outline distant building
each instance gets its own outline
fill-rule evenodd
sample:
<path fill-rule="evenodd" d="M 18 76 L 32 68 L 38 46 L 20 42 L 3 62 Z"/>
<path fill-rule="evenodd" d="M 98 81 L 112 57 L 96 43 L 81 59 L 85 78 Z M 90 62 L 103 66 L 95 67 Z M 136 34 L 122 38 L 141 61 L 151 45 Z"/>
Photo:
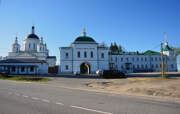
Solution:
<path fill-rule="evenodd" d="M 32 26 L 31 32 L 23 41 L 22 48 L 21 46 L 18 42 L 18 38 L 16 36 L 15 41 L 12 45 L 11 50 L 8 54 L 8 55 L 4 61 L 0 61 L 0 68 L 6 70 L 7 70 L 11 73 L 12 73 L 25 74 L 23 73 L 30 74 L 34 73 L 41 74 L 47 74 L 48 72 L 48 67 L 54 67 L 56 64 L 56 57 L 54 56 L 49 56 L 49 51 L 47 48 L 47 47 L 46 43 L 43 42 L 43 38 L 41 37 L 40 39 L 35 33 L 35 28 L 36 27 Z M 20 70 L 22 72 L 17 72 Z"/>
<path fill-rule="evenodd" d="M 86 35 L 85 29 L 83 29 L 82 36 L 77 37 L 70 47 L 60 47 L 60 62 L 59 73 L 72 73 L 76 72 L 80 73 L 95 74 L 98 69 L 107 70 L 109 69 L 109 50 L 107 47 L 99 46 L 97 42 L 92 38 Z"/>

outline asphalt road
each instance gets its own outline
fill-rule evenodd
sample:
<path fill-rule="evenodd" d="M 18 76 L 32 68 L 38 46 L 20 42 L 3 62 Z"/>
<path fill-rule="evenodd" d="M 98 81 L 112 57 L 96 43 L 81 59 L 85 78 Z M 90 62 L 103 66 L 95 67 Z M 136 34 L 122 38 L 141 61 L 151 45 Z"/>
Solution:
<path fill-rule="evenodd" d="M 137 97 L 129 96 L 125 96 L 113 94 L 101 93 L 95 92 L 85 91 L 74 89 L 66 88 L 40 83 L 26 83 L 10 81 L 0 80 L 0 114 L 180 114 L 180 102 L 166 101 L 160 101 L 156 100 Z"/>

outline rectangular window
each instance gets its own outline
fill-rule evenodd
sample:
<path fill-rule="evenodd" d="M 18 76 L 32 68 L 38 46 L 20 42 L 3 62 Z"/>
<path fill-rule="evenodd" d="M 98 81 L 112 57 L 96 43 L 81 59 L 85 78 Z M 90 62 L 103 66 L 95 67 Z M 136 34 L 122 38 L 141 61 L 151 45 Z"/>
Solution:
<path fill-rule="evenodd" d="M 123 58 L 121 58 L 121 62 L 123 62 Z"/>
<path fill-rule="evenodd" d="M 80 52 L 78 50 L 77 55 L 77 57 L 80 58 Z"/>
<path fill-rule="evenodd" d="M 25 67 L 21 67 L 21 72 L 25 72 Z"/>
<path fill-rule="evenodd" d="M 91 52 L 91 58 L 93 58 L 93 52 Z"/>
<path fill-rule="evenodd" d="M 87 58 L 87 52 L 84 52 L 84 58 Z"/>
<path fill-rule="evenodd" d="M 15 72 L 16 70 L 15 66 L 12 67 L 12 72 Z"/>
<path fill-rule="evenodd" d="M 151 57 L 152 62 L 153 61 L 153 57 Z"/>
<path fill-rule="evenodd" d="M 147 70 L 148 67 L 146 63 L 145 67 Z"/>
<path fill-rule="evenodd" d="M 126 58 L 126 62 L 127 61 L 130 59 Z"/>
<path fill-rule="evenodd" d="M 174 67 L 174 65 L 172 63 L 171 66 L 172 70 Z"/>
<path fill-rule="evenodd" d="M 30 67 L 30 72 L 34 72 L 34 67 Z"/>
<path fill-rule="evenodd" d="M 36 46 L 35 43 L 33 45 L 35 51 Z"/>
<path fill-rule="evenodd" d="M 67 71 L 69 68 L 69 66 L 68 65 L 65 66 L 66 68 Z"/>
<path fill-rule="evenodd" d="M 139 61 L 139 58 L 137 58 L 137 61 Z"/>
<path fill-rule="evenodd" d="M 156 64 L 156 68 L 158 68 L 158 64 Z"/>
<path fill-rule="evenodd" d="M 104 58 L 104 53 L 101 53 L 101 58 Z"/>
<path fill-rule="evenodd" d="M 143 58 L 141 58 L 141 61 L 143 61 Z"/>
<path fill-rule="evenodd" d="M 117 55 L 115 61 L 117 62 Z"/>
<path fill-rule="evenodd" d="M 151 65 L 151 68 L 154 68 L 154 65 Z"/>
<path fill-rule="evenodd" d="M 134 57 L 133 56 L 132 61 L 134 61 Z"/>
<path fill-rule="evenodd" d="M 145 56 L 145 61 L 147 61 L 147 58 Z"/>
<path fill-rule="evenodd" d="M 157 57 L 155 57 L 155 61 L 157 61 Z"/>

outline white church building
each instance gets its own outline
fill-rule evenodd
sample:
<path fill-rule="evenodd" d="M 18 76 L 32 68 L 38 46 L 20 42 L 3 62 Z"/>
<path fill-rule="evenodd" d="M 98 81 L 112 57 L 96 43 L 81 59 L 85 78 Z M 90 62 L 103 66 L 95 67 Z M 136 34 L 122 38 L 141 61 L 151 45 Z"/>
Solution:
<path fill-rule="evenodd" d="M 80 73 L 95 74 L 98 69 L 107 70 L 109 69 L 109 50 L 107 47 L 101 46 L 92 38 L 86 35 L 86 33 L 85 29 L 83 29 L 82 36 L 77 37 L 70 47 L 60 47 L 60 62 L 59 73 L 72 73 L 76 72 Z"/>
<path fill-rule="evenodd" d="M 161 53 L 150 50 L 147 51 L 143 53 L 131 52 L 112 52 L 109 48 L 104 46 L 100 46 L 94 39 L 86 35 L 85 29 L 84 29 L 81 37 L 76 38 L 74 42 L 72 43 L 70 47 L 60 47 L 60 62 L 59 73 L 72 73 L 76 72 L 84 74 L 84 73 L 88 74 L 92 74 L 96 73 L 97 70 L 119 70 L 125 73 L 140 72 L 160 72 L 161 70 Z M 165 71 L 171 72 L 173 71 L 177 71 L 177 60 L 173 50 L 169 47 L 167 40 L 164 45 L 163 51 L 163 55 L 165 62 Z"/>
<path fill-rule="evenodd" d="M 42 36 L 40 39 L 35 33 L 35 28 L 36 27 L 32 26 L 31 32 L 23 41 L 22 48 L 21 46 L 18 42 L 18 38 L 16 36 L 15 41 L 12 45 L 11 50 L 5 60 L 0 61 L 0 70 L 6 70 L 11 73 L 14 74 L 48 74 L 48 67 L 54 67 L 56 64 L 56 57 L 54 56 L 49 56 L 49 49 L 48 51 L 47 46 L 44 42 Z"/>

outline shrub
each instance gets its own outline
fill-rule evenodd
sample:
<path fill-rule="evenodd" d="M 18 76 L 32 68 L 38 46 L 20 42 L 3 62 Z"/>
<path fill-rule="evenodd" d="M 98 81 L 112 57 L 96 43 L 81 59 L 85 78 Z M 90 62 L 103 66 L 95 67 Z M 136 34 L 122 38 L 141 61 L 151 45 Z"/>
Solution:
<path fill-rule="evenodd" d="M 1 76 L 5 78 L 8 78 L 9 77 L 7 72 L 1 72 Z"/>

